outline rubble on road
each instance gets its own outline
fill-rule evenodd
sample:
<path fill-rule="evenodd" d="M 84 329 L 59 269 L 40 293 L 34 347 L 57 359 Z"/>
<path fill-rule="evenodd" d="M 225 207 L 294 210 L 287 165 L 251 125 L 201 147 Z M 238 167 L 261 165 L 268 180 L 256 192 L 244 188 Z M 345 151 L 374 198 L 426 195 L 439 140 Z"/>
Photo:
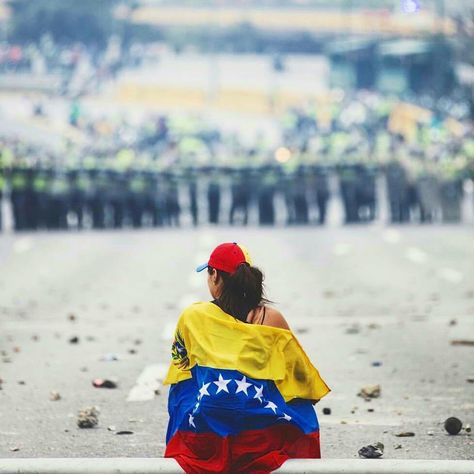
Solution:
<path fill-rule="evenodd" d="M 372 445 L 368 445 L 363 447 L 358 451 L 359 457 L 363 458 L 372 459 L 380 458 L 383 454 L 384 450 L 384 446 L 382 443 L 378 442 Z"/>
<path fill-rule="evenodd" d="M 374 385 L 368 385 L 363 387 L 357 395 L 365 399 L 364 400 L 368 401 L 371 399 L 375 398 L 379 398 L 381 394 L 381 386 L 378 384 Z"/>
<path fill-rule="evenodd" d="M 397 437 L 414 437 L 415 435 L 415 433 L 413 432 L 401 432 L 394 435 Z"/>
<path fill-rule="evenodd" d="M 61 394 L 60 396 L 59 392 L 53 390 L 53 391 L 50 392 L 49 399 L 51 401 L 57 401 L 61 399 Z"/>
<path fill-rule="evenodd" d="M 77 418 L 77 423 L 78 427 L 84 429 L 93 428 L 98 425 L 98 421 L 99 409 L 95 407 L 88 407 L 80 411 Z"/>
<path fill-rule="evenodd" d="M 450 417 L 445 420 L 444 425 L 445 430 L 451 435 L 456 435 L 461 431 L 462 427 L 462 421 L 455 417 Z"/>
<path fill-rule="evenodd" d="M 99 379 L 95 379 L 92 381 L 92 385 L 97 388 L 101 388 L 114 389 L 118 387 L 117 381 L 109 379 L 103 379 L 97 378 Z"/>

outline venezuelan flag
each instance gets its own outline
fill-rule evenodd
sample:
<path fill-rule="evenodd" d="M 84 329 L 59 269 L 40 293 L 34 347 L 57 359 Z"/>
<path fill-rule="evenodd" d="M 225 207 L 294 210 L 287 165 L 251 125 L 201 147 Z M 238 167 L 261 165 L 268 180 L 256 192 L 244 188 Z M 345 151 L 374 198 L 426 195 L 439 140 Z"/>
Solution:
<path fill-rule="evenodd" d="M 179 319 L 172 349 L 172 363 L 164 383 L 171 384 L 168 405 L 170 419 L 168 427 L 165 457 L 174 457 L 187 473 L 268 473 L 278 468 L 289 458 L 320 458 L 319 425 L 313 403 L 327 394 L 329 389 L 291 332 L 283 329 L 243 323 L 224 312 L 214 303 L 205 302 L 192 305 L 185 310 Z"/>

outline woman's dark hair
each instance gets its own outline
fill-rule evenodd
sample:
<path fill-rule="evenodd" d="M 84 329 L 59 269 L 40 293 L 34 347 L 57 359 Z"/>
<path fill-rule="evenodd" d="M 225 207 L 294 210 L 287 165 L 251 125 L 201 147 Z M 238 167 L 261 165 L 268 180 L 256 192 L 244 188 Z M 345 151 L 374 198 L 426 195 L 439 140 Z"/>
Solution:
<path fill-rule="evenodd" d="M 235 272 L 231 274 L 215 269 L 223 282 L 222 292 L 216 302 L 222 310 L 240 320 L 245 322 L 249 312 L 258 306 L 270 302 L 264 295 L 263 274 L 257 267 L 253 267 L 246 263 L 240 264 Z M 212 273 L 213 268 L 208 266 L 208 273 Z"/>

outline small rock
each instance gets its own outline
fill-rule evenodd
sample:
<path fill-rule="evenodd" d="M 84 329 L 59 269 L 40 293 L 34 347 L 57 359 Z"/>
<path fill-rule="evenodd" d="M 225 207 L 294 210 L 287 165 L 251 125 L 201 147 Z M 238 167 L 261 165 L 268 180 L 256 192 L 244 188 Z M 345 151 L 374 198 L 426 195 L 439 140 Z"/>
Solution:
<path fill-rule="evenodd" d="M 396 445 L 394 448 L 395 450 L 402 449 L 402 445 L 400 444 Z"/>
<path fill-rule="evenodd" d="M 20 450 L 20 448 L 16 446 L 15 446 L 8 448 L 11 450 L 9 451 L 16 452 Z"/>
<path fill-rule="evenodd" d="M 382 366 L 382 362 L 380 361 L 373 361 L 372 364 L 373 367 L 378 367 Z"/>
<path fill-rule="evenodd" d="M 358 394 L 358 396 L 359 396 L 367 400 L 374 398 L 379 398 L 381 393 L 381 387 L 378 383 L 377 385 L 369 385 L 362 388 Z"/>
<path fill-rule="evenodd" d="M 380 327 L 380 325 L 376 323 L 370 323 L 367 327 L 370 329 L 379 329 Z"/>
<path fill-rule="evenodd" d="M 468 377 L 466 380 L 467 383 L 474 383 L 474 376 L 472 377 Z"/>
<path fill-rule="evenodd" d="M 434 436 L 434 432 L 430 430 L 430 431 L 427 432 L 427 435 L 430 436 Z"/>
<path fill-rule="evenodd" d="M 450 319 L 449 326 L 453 326 L 457 325 L 457 321 L 456 319 L 452 319 L 451 321 Z"/>
<path fill-rule="evenodd" d="M 352 326 L 348 328 L 347 328 L 345 332 L 347 334 L 359 334 L 360 330 L 361 329 L 357 326 Z"/>
<path fill-rule="evenodd" d="M 79 342 L 79 338 L 78 336 L 74 336 L 70 338 L 69 341 L 70 344 L 78 344 Z"/>
<path fill-rule="evenodd" d="M 323 409 L 323 414 L 326 415 L 330 415 L 331 413 L 331 408 L 326 407 L 324 408 Z"/>
<path fill-rule="evenodd" d="M 13 352 L 18 353 L 21 351 L 20 347 L 16 346 L 14 347 L 13 348 Z"/>
<path fill-rule="evenodd" d="M 465 428 L 464 428 L 467 433 L 471 433 L 471 426 L 468 424 L 466 424 Z"/>
<path fill-rule="evenodd" d="M 17 383 L 20 385 L 26 385 L 26 382 L 23 380 L 19 380 Z"/>
<path fill-rule="evenodd" d="M 77 320 L 75 319 L 77 319 L 75 314 L 71 313 L 68 316 L 68 320 L 73 322 Z"/>
<path fill-rule="evenodd" d="M 98 423 L 98 419 L 99 411 L 97 407 L 89 407 L 80 411 L 77 420 L 77 424 L 79 428 L 86 428 L 86 429 L 95 427 Z"/>
<path fill-rule="evenodd" d="M 97 388 L 102 388 L 113 389 L 117 388 L 117 382 L 113 380 L 107 379 L 95 379 L 92 381 L 92 385 Z"/>
<path fill-rule="evenodd" d="M 110 426 L 108 426 L 107 429 L 109 431 L 116 431 L 116 427 L 112 425 Z"/>
<path fill-rule="evenodd" d="M 51 401 L 57 401 L 61 399 L 61 394 L 60 396 L 59 392 L 53 390 L 53 391 L 50 392 L 49 399 Z"/>
<path fill-rule="evenodd" d="M 460 340 L 453 340 L 451 341 L 451 345 L 455 345 L 470 346 L 474 346 L 474 340 L 468 340 L 462 339 Z"/>
<path fill-rule="evenodd" d="M 32 335 L 31 339 L 36 342 L 39 341 L 39 336 L 35 334 L 33 335 Z"/>
<path fill-rule="evenodd" d="M 384 447 L 385 446 L 381 443 L 379 442 L 372 445 L 370 445 L 363 447 L 358 451 L 359 457 L 364 458 L 372 459 L 379 458 L 383 455 Z"/>
<path fill-rule="evenodd" d="M 136 350 L 132 348 L 133 349 L 129 349 L 128 352 L 128 353 L 133 355 L 137 353 L 137 352 Z"/>
<path fill-rule="evenodd" d="M 376 411 L 372 408 L 368 408 L 367 411 L 369 412 L 373 412 Z"/>
<path fill-rule="evenodd" d="M 130 435 L 134 434 L 134 432 L 129 430 L 120 430 L 122 431 L 118 431 L 114 434 L 119 435 Z"/>
<path fill-rule="evenodd" d="M 415 435 L 415 433 L 413 432 L 401 432 L 397 434 L 394 435 L 397 437 L 414 437 Z"/>
<path fill-rule="evenodd" d="M 455 417 L 449 417 L 449 418 L 445 420 L 444 425 L 445 430 L 451 435 L 456 435 L 461 431 L 462 427 L 462 421 Z"/>

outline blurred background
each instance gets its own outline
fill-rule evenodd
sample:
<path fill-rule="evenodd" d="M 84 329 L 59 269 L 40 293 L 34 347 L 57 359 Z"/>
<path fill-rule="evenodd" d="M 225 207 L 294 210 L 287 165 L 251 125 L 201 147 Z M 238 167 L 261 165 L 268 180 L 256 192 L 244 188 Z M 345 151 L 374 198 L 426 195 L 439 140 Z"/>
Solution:
<path fill-rule="evenodd" d="M 0 1 L 0 178 L 2 229 L 19 230 L 144 227 L 214 224 L 300 225 L 380 222 L 405 223 L 472 222 L 474 159 L 474 23 L 474 6 L 468 1 L 420 0 L 299 0 L 233 1 L 85 0 Z"/>
<path fill-rule="evenodd" d="M 205 275 L 193 272 L 219 243 L 237 241 L 248 247 L 254 263 L 265 271 L 267 291 L 333 391 L 319 405 L 323 457 L 354 458 L 361 446 L 381 440 L 386 458 L 473 459 L 474 443 L 468 424 L 473 424 L 474 270 L 474 2 L 470 0 L 128 0 L 0 0 L 0 457 L 139 456 L 162 456 L 167 422 L 166 391 L 161 384 L 170 359 L 170 348 L 178 315 L 191 302 L 209 300 Z M 80 429 L 75 421 L 78 411 L 93 405 L 101 408 L 97 429 Z M 445 418 L 457 416 L 465 427 L 458 436 L 448 436 L 443 427 Z M 362 399 L 358 394 L 367 386 L 379 385 L 377 398 Z M 115 389 L 103 390 L 95 379 L 114 380 Z"/>

